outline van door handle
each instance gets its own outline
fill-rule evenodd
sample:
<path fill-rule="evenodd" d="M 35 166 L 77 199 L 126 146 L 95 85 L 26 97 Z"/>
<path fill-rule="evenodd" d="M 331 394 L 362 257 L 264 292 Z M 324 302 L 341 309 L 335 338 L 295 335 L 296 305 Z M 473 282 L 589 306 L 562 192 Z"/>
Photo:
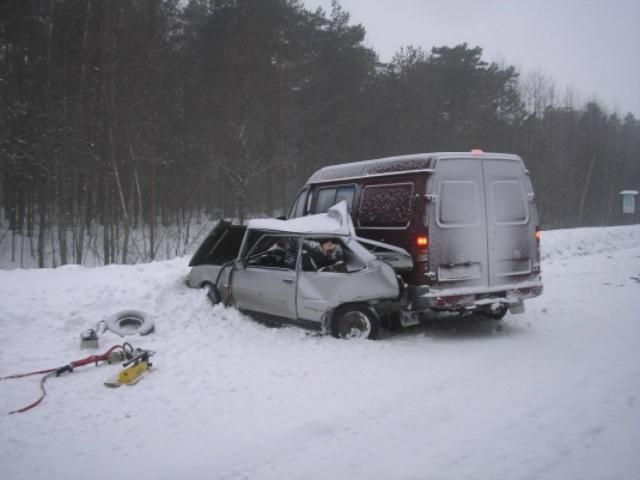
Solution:
<path fill-rule="evenodd" d="M 293 279 L 284 279 L 282 280 L 284 283 L 291 284 L 293 283 Z"/>
<path fill-rule="evenodd" d="M 465 261 L 463 262 L 452 262 L 446 265 L 446 267 L 450 267 L 449 268 L 461 266 L 468 267 L 472 266 L 473 262 L 469 261 Z"/>

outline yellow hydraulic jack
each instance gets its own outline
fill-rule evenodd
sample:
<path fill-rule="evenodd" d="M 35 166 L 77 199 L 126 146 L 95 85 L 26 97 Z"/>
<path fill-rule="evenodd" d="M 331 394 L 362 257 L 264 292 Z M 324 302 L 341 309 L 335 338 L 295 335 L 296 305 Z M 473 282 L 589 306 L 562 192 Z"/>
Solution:
<path fill-rule="evenodd" d="M 148 350 L 135 350 L 131 358 L 123 364 L 124 369 L 116 376 L 104 382 L 105 386 L 112 387 L 118 387 L 122 385 L 135 385 L 145 374 L 149 372 L 152 365 L 149 359 L 155 352 Z"/>

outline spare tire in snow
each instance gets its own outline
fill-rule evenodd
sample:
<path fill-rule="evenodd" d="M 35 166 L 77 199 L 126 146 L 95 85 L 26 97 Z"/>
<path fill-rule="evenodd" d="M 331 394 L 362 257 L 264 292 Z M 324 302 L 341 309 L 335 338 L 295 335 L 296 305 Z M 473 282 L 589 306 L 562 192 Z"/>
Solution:
<path fill-rule="evenodd" d="M 105 322 L 106 328 L 116 334 L 121 336 L 132 335 L 145 335 L 151 333 L 154 329 L 154 323 L 150 316 L 145 312 L 134 310 L 125 310 L 127 311 L 122 311 L 108 318 Z"/>

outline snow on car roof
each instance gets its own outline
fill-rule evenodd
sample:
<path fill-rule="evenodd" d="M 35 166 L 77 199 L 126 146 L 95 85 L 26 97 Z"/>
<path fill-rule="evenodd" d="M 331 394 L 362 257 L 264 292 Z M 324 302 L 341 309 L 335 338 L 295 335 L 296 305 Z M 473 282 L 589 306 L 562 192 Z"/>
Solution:
<path fill-rule="evenodd" d="M 327 213 L 318 214 L 286 220 L 272 219 L 252 219 L 247 222 L 247 228 L 251 229 L 262 230 L 278 231 L 290 233 L 309 234 L 332 235 L 350 235 L 354 234 L 354 230 L 351 218 L 348 212 L 347 203 L 343 200 L 329 209 Z"/>

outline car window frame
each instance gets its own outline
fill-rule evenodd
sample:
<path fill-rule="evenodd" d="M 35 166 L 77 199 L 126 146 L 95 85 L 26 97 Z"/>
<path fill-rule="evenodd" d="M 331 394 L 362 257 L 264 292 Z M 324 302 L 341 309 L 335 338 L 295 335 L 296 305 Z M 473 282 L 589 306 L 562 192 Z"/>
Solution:
<path fill-rule="evenodd" d="M 323 234 L 316 234 L 310 233 L 302 235 L 301 241 L 299 245 L 298 260 L 298 271 L 302 274 L 310 274 L 353 275 L 365 271 L 369 262 L 375 259 L 354 237 L 350 236 Z M 305 270 L 302 263 L 303 247 L 303 240 L 320 241 L 323 239 L 338 239 L 340 247 L 343 251 L 347 250 L 362 262 L 362 266 L 356 270 L 342 272 L 326 270 L 322 271 L 318 270 Z M 354 249 L 354 243 L 356 246 Z"/>
<path fill-rule="evenodd" d="M 300 257 L 300 253 L 302 241 L 302 236 L 285 232 L 281 232 L 273 233 L 275 232 L 264 231 L 262 234 L 246 252 L 241 255 L 240 260 L 245 269 L 251 268 L 260 269 L 294 272 L 298 272 Z M 281 237 L 294 238 L 298 240 L 296 252 L 296 260 L 294 268 L 290 268 L 273 266 L 251 265 L 248 264 L 248 260 L 255 248 L 265 237 Z M 245 236 L 246 239 L 249 236 Z"/>

